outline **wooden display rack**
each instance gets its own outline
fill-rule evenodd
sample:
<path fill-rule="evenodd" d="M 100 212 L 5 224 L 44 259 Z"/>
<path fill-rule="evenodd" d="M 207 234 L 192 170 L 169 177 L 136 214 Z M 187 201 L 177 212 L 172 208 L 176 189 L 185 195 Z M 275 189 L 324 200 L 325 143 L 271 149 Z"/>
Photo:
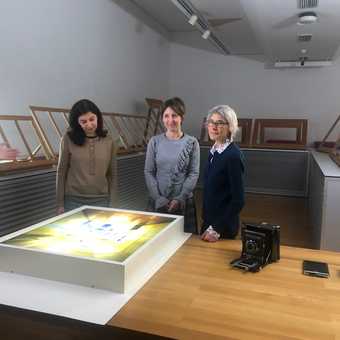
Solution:
<path fill-rule="evenodd" d="M 145 98 L 145 100 L 149 108 L 148 111 L 147 118 L 147 122 L 145 130 L 144 137 L 147 141 L 148 140 L 153 136 L 161 133 L 165 131 L 164 130 L 161 123 L 161 119 L 163 107 L 164 104 L 162 100 L 158 99 L 150 98 Z"/>
<path fill-rule="evenodd" d="M 339 137 L 335 144 L 335 146 L 333 150 L 330 154 L 331 159 L 339 166 L 340 166 L 340 137 Z"/>
<path fill-rule="evenodd" d="M 331 142 L 327 142 L 327 140 L 329 136 L 333 131 L 337 125 L 340 120 L 340 114 L 338 117 L 332 125 L 331 127 L 319 145 L 316 149 L 317 149 L 317 151 L 329 153 L 334 153 L 334 148 L 336 148 L 336 145 L 331 147 L 327 146 L 327 143 L 332 144 Z M 338 142 L 334 143 L 337 144 Z"/>
<path fill-rule="evenodd" d="M 305 149 L 307 141 L 307 133 L 308 121 L 304 119 L 255 119 L 254 130 L 252 141 L 252 147 L 259 148 L 286 149 Z M 279 140 L 272 139 L 266 140 L 265 133 L 268 128 L 273 129 L 296 129 L 296 136 L 295 140 Z"/>
<path fill-rule="evenodd" d="M 0 173 L 5 173 L 18 170 L 46 167 L 46 166 L 50 166 L 56 162 L 49 152 L 48 146 L 46 145 L 45 140 L 41 134 L 39 129 L 31 116 L 9 115 L 0 115 L 0 136 L 3 142 L 9 147 L 18 149 L 20 159 L 13 161 L 2 161 L 0 164 Z M 25 133 L 28 129 L 32 138 L 26 138 Z M 13 134 L 18 143 L 14 144 L 11 140 L 13 140 Z M 7 124 L 7 128 L 3 125 Z M 10 124 L 10 132 L 9 130 L 9 126 Z"/>
<path fill-rule="evenodd" d="M 45 144 L 51 157 L 57 160 L 58 156 L 60 140 L 64 133 L 65 133 L 68 126 L 68 118 L 69 110 L 67 109 L 46 107 L 36 106 L 29 106 L 34 121 L 38 129 L 39 129 L 39 133 L 43 136 Z M 52 130 L 57 143 L 52 144 L 51 138 Z M 56 117 L 61 117 L 64 124 L 62 125 L 60 120 Z M 43 117 L 39 114 L 43 113 Z"/>
<path fill-rule="evenodd" d="M 119 113 L 113 113 L 103 112 L 104 127 L 108 130 L 113 139 L 118 140 L 118 153 L 123 154 L 140 151 L 144 150 L 147 143 L 145 136 L 145 131 L 147 123 L 147 117 L 142 115 L 131 115 Z M 37 106 L 30 106 L 33 118 L 41 133 L 46 141 L 50 154 L 57 159 L 59 150 L 58 146 L 61 138 L 68 128 L 68 121 L 69 109 Z M 58 139 L 58 143 L 52 143 L 52 138 Z M 53 130 L 55 135 L 53 137 L 51 131 Z M 58 115 L 63 119 L 57 119 Z M 51 133 L 46 133 L 48 129 Z"/>
<path fill-rule="evenodd" d="M 1 161 L 0 166 L 0 173 L 9 172 L 13 170 L 18 170 L 50 166 L 56 164 L 58 160 L 59 147 L 61 138 L 66 132 L 69 126 L 68 119 L 70 109 L 30 105 L 31 116 L 5 115 L 0 116 L 0 142 L 6 143 L 9 147 L 19 148 L 11 142 L 9 137 L 14 130 L 19 142 L 22 146 L 18 151 L 26 157 L 14 161 Z M 162 100 L 147 98 L 146 101 L 149 107 L 149 111 L 147 115 L 132 115 L 120 113 L 115 113 L 103 112 L 104 127 L 108 130 L 113 139 L 117 140 L 118 148 L 118 154 L 123 154 L 144 151 L 149 140 L 152 136 L 163 131 L 161 124 L 161 115 L 163 104 Z M 11 133 L 1 123 L 6 121 L 11 123 Z M 38 141 L 38 145 L 32 146 L 32 135 Z M 27 125 L 29 125 L 29 133 L 27 133 Z M 25 128 L 21 127 L 25 124 Z"/>
<path fill-rule="evenodd" d="M 250 147 L 251 135 L 252 123 L 252 119 L 247 119 L 239 118 L 238 121 L 238 125 L 240 129 L 241 135 L 241 139 L 239 142 L 235 142 L 241 147 L 245 147 L 244 148 Z M 214 143 L 210 140 L 207 130 L 206 123 L 206 118 L 204 118 L 203 121 L 201 128 L 200 141 L 200 145 L 205 145 L 210 146 Z"/>
<path fill-rule="evenodd" d="M 119 146 L 118 153 L 122 154 L 136 152 L 144 150 L 147 144 L 147 140 L 145 139 L 144 132 L 146 128 L 147 120 L 147 116 L 137 115 L 132 115 L 120 113 L 110 113 L 104 112 L 103 115 L 106 126 L 113 136 L 118 137 L 119 142 Z M 111 122 L 112 126 L 109 126 Z"/>

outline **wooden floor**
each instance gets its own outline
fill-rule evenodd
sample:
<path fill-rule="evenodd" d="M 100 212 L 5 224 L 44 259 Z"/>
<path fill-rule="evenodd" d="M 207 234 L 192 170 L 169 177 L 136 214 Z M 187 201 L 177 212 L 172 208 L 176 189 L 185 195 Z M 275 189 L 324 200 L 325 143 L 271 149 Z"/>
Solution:
<path fill-rule="evenodd" d="M 265 222 L 280 225 L 281 229 L 281 244 L 284 245 L 309 248 L 313 248 L 310 230 L 310 225 L 308 217 L 308 199 L 304 198 L 300 198 L 280 196 L 256 194 L 246 194 L 246 203 L 241 215 L 241 221 L 250 223 Z M 198 190 L 195 194 L 196 203 L 198 212 L 198 216 L 202 216 L 200 210 L 202 198 L 202 191 Z"/>

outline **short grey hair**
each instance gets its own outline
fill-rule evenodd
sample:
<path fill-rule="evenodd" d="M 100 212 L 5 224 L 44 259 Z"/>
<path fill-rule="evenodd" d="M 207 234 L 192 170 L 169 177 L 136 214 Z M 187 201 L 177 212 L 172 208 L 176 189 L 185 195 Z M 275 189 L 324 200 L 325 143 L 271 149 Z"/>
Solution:
<path fill-rule="evenodd" d="M 232 138 L 234 138 L 239 128 L 238 127 L 238 122 L 237 117 L 235 112 L 232 108 L 227 105 L 218 105 L 209 110 L 206 120 L 207 121 L 210 119 L 213 114 L 219 114 L 228 122 L 231 135 Z"/>

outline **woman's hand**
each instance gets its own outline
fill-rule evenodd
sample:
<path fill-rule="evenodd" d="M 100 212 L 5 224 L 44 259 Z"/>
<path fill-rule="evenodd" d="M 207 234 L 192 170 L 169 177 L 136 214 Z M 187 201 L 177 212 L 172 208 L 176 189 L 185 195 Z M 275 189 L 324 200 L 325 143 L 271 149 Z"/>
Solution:
<path fill-rule="evenodd" d="M 7 145 L 2 143 L 1 145 L 0 143 L 0 159 L 9 160 L 15 160 L 18 154 L 18 151 L 15 149 L 14 149 L 7 147 Z"/>
<path fill-rule="evenodd" d="M 176 212 L 176 211 L 180 210 L 180 202 L 177 200 L 171 200 L 168 205 L 168 212 Z"/>
<path fill-rule="evenodd" d="M 201 236 L 201 239 L 204 241 L 211 242 L 215 242 L 219 240 L 220 236 L 220 234 L 215 231 L 212 226 L 209 226 L 206 230 Z"/>

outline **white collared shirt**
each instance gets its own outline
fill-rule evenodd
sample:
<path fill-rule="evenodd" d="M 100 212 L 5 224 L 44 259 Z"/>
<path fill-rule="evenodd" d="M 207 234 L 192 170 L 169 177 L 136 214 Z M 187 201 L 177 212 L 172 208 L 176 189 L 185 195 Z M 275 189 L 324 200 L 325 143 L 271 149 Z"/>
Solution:
<path fill-rule="evenodd" d="M 231 139 L 226 139 L 225 143 L 222 144 L 218 144 L 218 145 L 215 143 L 210 150 L 210 152 L 213 156 L 216 150 L 220 155 L 233 141 L 232 137 Z"/>

